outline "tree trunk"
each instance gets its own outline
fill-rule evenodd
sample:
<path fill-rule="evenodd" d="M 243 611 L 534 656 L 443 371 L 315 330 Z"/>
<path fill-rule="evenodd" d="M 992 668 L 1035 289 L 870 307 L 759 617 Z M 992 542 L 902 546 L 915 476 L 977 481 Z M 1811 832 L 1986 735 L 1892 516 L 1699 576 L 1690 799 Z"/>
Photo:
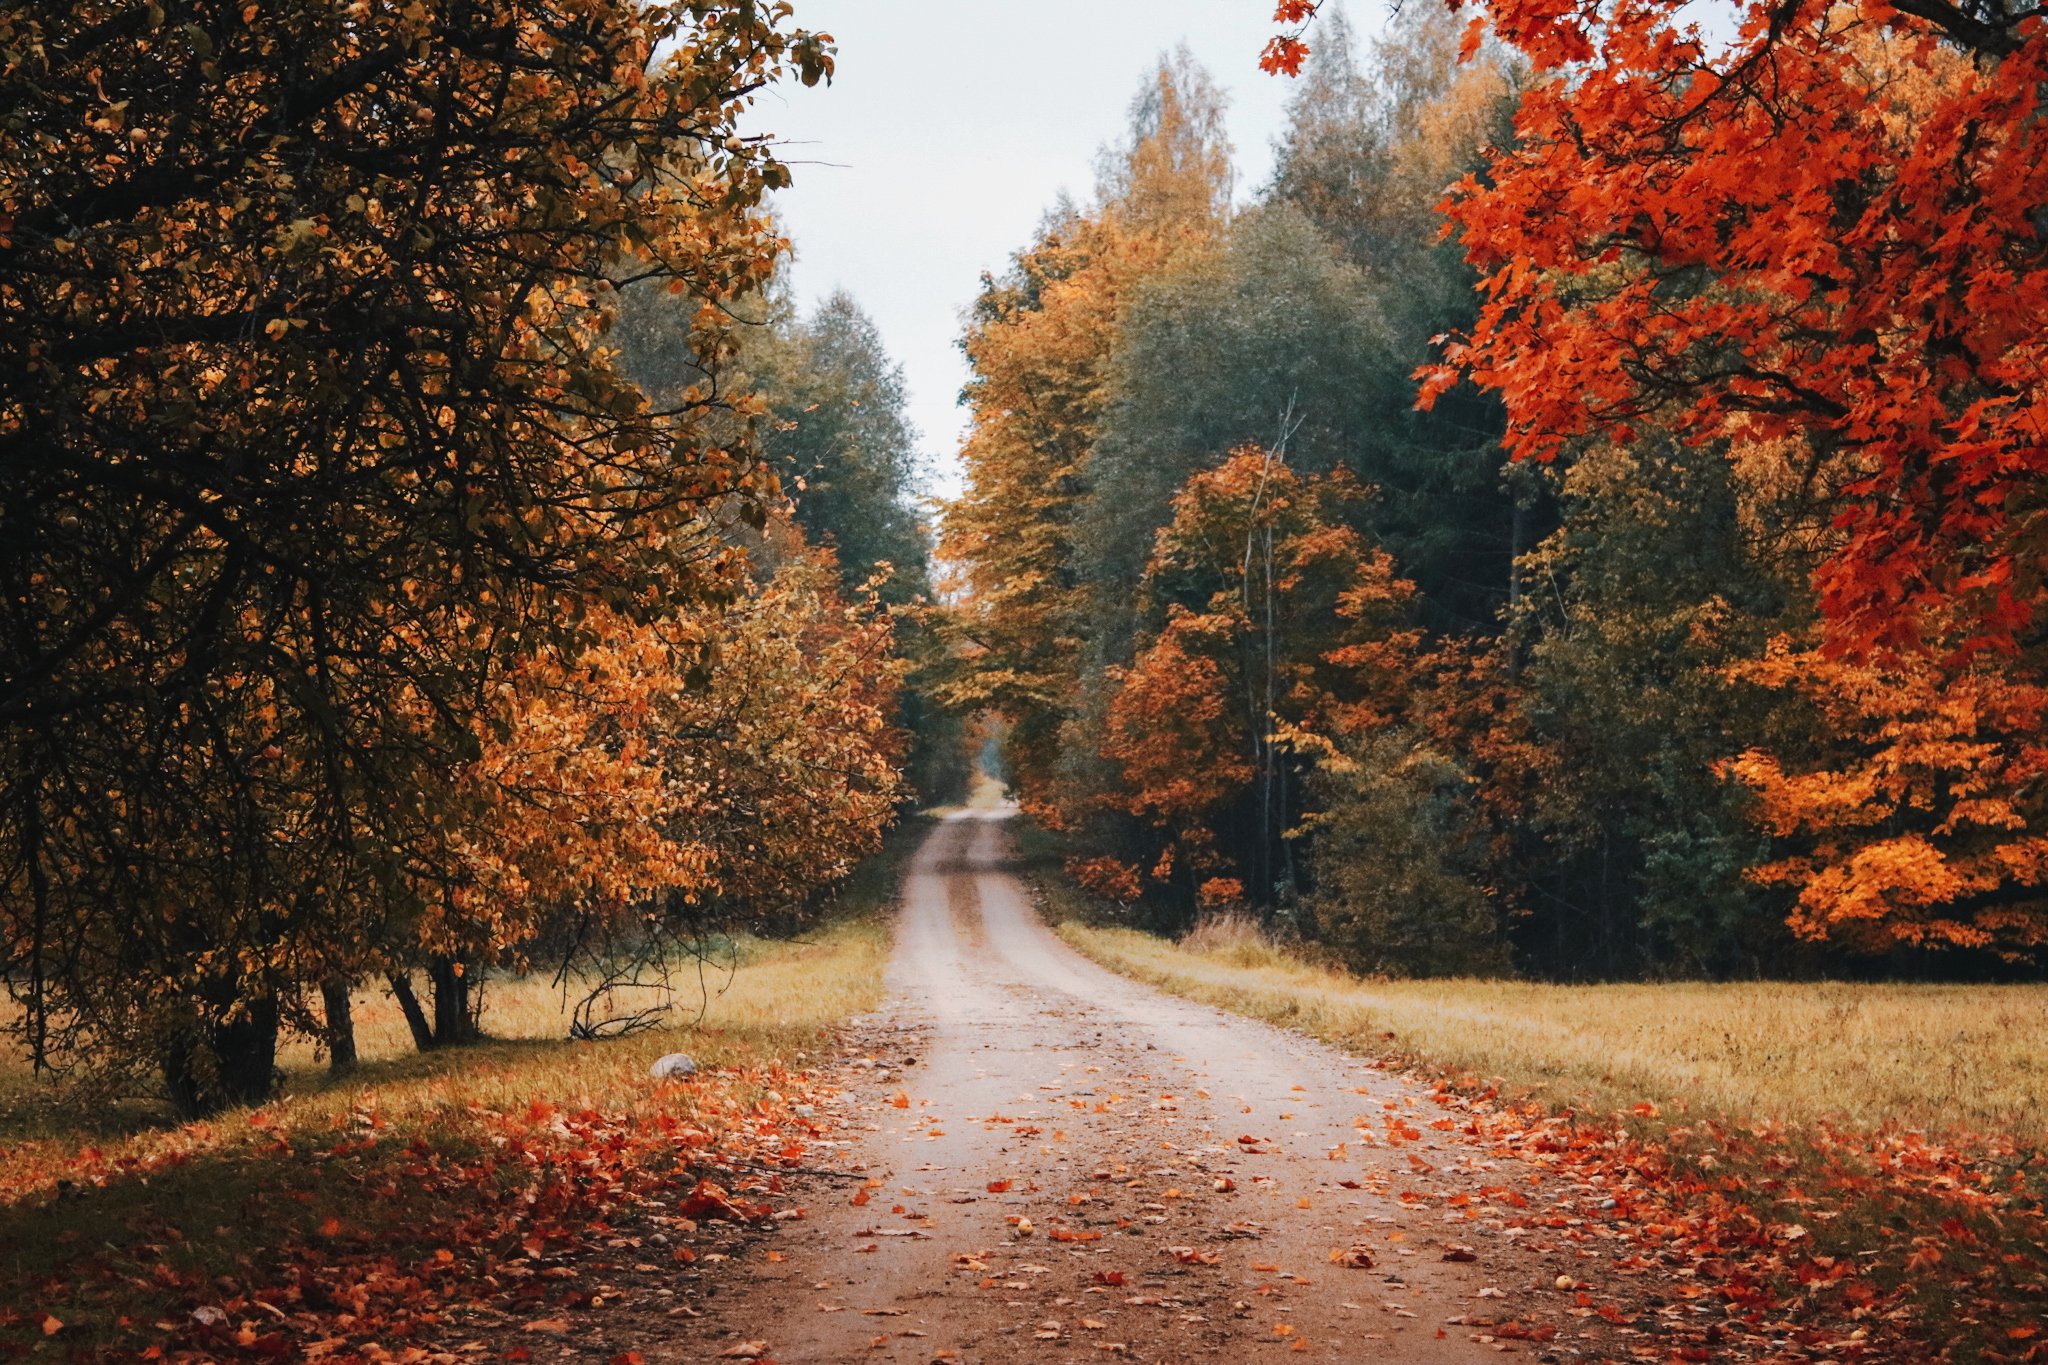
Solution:
<path fill-rule="evenodd" d="M 194 1039 L 190 1030 L 179 1030 L 166 1042 L 162 1069 L 166 1088 L 173 1107 L 181 1117 L 189 1119 L 200 1118 L 205 1112 L 204 1095 L 197 1072 Z"/>
<path fill-rule="evenodd" d="M 272 1093 L 281 1014 L 275 998 L 267 997 L 249 1001 L 245 1009 L 231 1017 L 214 1017 L 175 1034 L 165 1048 L 162 1073 L 173 1105 L 183 1118 L 202 1118 L 234 1105 L 257 1105 L 268 1099 Z"/>
<path fill-rule="evenodd" d="M 437 956 L 430 964 L 428 969 L 434 995 L 434 1036 L 438 1046 L 472 1043 L 478 1036 L 475 1017 L 471 1007 L 471 980 L 465 963 Z"/>
<path fill-rule="evenodd" d="M 395 973 L 389 977 L 389 983 L 407 1022 L 418 1050 L 424 1052 L 433 1050 L 438 1041 L 414 992 L 409 974 Z"/>
<path fill-rule="evenodd" d="M 264 997 L 250 1002 L 245 1010 L 213 1028 L 213 1049 L 217 1062 L 222 1106 L 260 1104 L 269 1098 L 273 1088 L 281 1010 L 275 997 Z"/>
<path fill-rule="evenodd" d="M 321 988 L 325 1017 L 325 1039 L 329 1054 L 330 1072 L 339 1076 L 353 1070 L 359 1060 L 354 1029 L 349 984 L 345 981 L 334 979 L 322 983 Z"/>

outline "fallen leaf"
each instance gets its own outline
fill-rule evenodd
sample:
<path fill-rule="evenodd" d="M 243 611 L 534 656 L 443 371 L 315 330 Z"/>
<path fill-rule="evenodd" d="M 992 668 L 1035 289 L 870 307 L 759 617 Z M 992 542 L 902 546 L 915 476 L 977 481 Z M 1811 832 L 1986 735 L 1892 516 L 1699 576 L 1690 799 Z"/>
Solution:
<path fill-rule="evenodd" d="M 907 1315 L 907 1310 L 892 1308 L 879 1308 L 881 1309 L 862 1310 L 864 1315 L 873 1316 L 900 1316 Z"/>
<path fill-rule="evenodd" d="M 62 1321 L 53 1315 L 45 1313 L 40 1324 L 41 1330 L 44 1336 L 52 1336 L 62 1329 L 64 1325 Z"/>
<path fill-rule="evenodd" d="M 1478 1259 L 1473 1249 L 1469 1246 L 1455 1245 L 1445 1250 L 1441 1258 L 1444 1262 L 1462 1262 L 1467 1263 L 1474 1262 Z"/>
<path fill-rule="evenodd" d="M 745 1340 L 717 1353 L 718 1357 L 751 1360 L 758 1359 L 765 1355 L 769 1348 L 764 1340 Z M 880 1339 L 886 1341 L 887 1337 Z"/>
<path fill-rule="evenodd" d="M 553 1318 L 551 1319 L 539 1319 L 527 1322 L 523 1327 L 524 1331 L 563 1334 L 569 1330 L 569 1325 L 565 1318 Z"/>

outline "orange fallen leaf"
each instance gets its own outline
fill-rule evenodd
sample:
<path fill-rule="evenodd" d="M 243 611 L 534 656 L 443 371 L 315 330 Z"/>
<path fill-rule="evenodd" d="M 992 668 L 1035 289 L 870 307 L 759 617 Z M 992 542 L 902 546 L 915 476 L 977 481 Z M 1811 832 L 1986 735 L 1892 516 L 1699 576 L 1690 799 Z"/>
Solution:
<path fill-rule="evenodd" d="M 1254 1263 L 1250 1268 L 1256 1272 L 1271 1273 L 1276 1273 L 1279 1269 L 1278 1264 L 1264 1264 Z"/>
<path fill-rule="evenodd" d="M 1297 1200 L 1296 1207 L 1300 1209 L 1308 1209 L 1312 1207 L 1309 1199 L 1305 1195 Z"/>
<path fill-rule="evenodd" d="M 760 1340 L 749 1340 L 740 1342 L 717 1353 L 720 1358 L 746 1359 L 751 1360 L 760 1358 L 766 1354 L 769 1348 L 767 1342 Z M 880 1339 L 886 1341 L 887 1337 Z"/>
<path fill-rule="evenodd" d="M 62 1329 L 64 1325 L 62 1321 L 53 1315 L 45 1313 L 40 1324 L 42 1333 L 47 1337 L 53 1335 Z"/>
<path fill-rule="evenodd" d="M 560 1333 L 566 1333 L 569 1329 L 569 1325 L 566 1319 L 558 1318 L 540 1319 L 527 1322 L 522 1330 L 533 1332 Z"/>

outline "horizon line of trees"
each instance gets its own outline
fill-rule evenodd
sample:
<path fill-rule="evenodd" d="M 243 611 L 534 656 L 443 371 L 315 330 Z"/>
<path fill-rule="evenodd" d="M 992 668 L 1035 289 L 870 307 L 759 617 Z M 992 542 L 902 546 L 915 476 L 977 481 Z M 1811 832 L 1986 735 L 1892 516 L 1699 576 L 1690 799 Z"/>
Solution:
<path fill-rule="evenodd" d="M 1105 151 L 1091 202 L 1058 204 L 1003 274 L 987 276 L 963 343 L 972 367 L 966 491 L 945 512 L 940 554 L 963 579 L 942 696 L 1001 716 L 1008 773 L 1027 812 L 1071 841 L 1070 874 L 1147 926 L 1175 931 L 1216 910 L 1244 909 L 1363 972 L 1415 975 L 1515 971 L 1558 980 L 1795 974 L 2038 974 L 2048 932 L 2034 790 L 2041 693 L 2009 651 L 1977 649 L 1974 661 L 1837 650 L 1828 582 L 1847 553 L 1870 466 L 1852 443 L 1785 423 L 1691 422 L 1720 356 L 1706 328 L 1745 297 L 1692 259 L 1731 219 L 1682 244 L 1644 236 L 1666 199 L 1595 232 L 1574 218 L 1572 132 L 1598 119 L 1557 52 L 1535 44 L 1542 66 L 1441 6 L 1405 6 L 1370 45 L 1323 3 L 1268 184 L 1236 204 L 1222 93 L 1184 49 L 1164 56 L 1133 102 L 1127 135 Z M 1839 77 L 1883 90 L 1871 160 L 1902 154 L 1961 89 L 1966 61 L 1897 20 L 1828 36 Z M 1584 325 L 1587 342 L 1638 347 L 1575 393 L 1576 357 L 1545 332 L 1626 294 L 1638 311 Z M 1645 354 L 1662 306 L 1708 309 L 1695 352 Z M 1550 414 L 1598 395 L 1608 408 L 1555 437 Z M 1644 130 L 1635 165 L 1687 164 Z"/>

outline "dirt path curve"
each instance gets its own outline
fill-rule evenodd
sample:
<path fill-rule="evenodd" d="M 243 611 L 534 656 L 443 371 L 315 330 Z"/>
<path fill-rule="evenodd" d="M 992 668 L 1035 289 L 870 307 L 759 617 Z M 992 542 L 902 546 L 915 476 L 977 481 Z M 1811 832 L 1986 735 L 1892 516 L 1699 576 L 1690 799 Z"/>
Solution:
<path fill-rule="evenodd" d="M 846 1187 L 815 1191 L 808 1217 L 775 1239 L 779 1262 L 753 1259 L 693 1335 L 699 1360 L 759 1339 L 781 1365 L 860 1361 L 1028 1362 L 1242 1360 L 1299 1352 L 1335 1360 L 1478 1361 L 1512 1350 L 1559 1362 L 1626 1351 L 1590 1309 L 1609 1265 L 1598 1240 L 1544 1242 L 1499 1226 L 1514 1197 L 1535 1208 L 1599 1193 L 1529 1183 L 1531 1172 L 1459 1133 L 1429 1126 L 1457 1112 L 1350 1055 L 1265 1024 L 1168 997 L 1089 963 L 1050 934 L 1005 866 L 1007 810 L 969 811 L 940 825 L 908 869 L 886 1010 L 856 1024 L 845 1102 L 857 1141 L 832 1156 L 881 1183 L 856 1207 Z M 1355 1246 L 1369 1252 L 1371 1269 L 1333 1261 Z M 1417 1137 L 1390 1147 L 1389 1121 Z"/>

